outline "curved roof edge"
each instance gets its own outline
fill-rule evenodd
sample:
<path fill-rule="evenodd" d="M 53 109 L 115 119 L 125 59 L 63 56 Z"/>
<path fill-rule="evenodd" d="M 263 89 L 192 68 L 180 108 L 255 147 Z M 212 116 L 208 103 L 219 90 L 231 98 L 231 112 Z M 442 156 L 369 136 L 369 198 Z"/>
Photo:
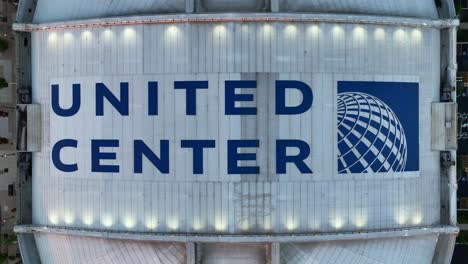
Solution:
<path fill-rule="evenodd" d="M 410 27 L 445 28 L 452 28 L 459 25 L 458 19 L 435 20 L 411 18 L 374 16 L 334 14 L 311 14 L 257 13 L 251 13 L 247 14 L 189 14 L 167 15 L 136 16 L 118 17 L 95 19 L 90 19 L 62 22 L 42 23 L 38 24 L 30 23 L 14 23 L 12 28 L 16 31 L 30 32 L 35 31 L 58 30 L 98 27 L 148 24 L 203 23 L 247 22 L 300 22 L 323 23 L 340 23 L 361 24 L 386 25 Z"/>
<path fill-rule="evenodd" d="M 305 260 L 317 255 L 315 250 L 326 250 L 328 255 L 336 254 L 336 247 L 342 249 L 347 248 L 344 253 L 348 252 L 349 257 L 355 257 L 352 253 L 357 246 L 361 250 L 365 249 L 366 255 L 373 258 L 382 259 L 389 259 L 388 251 L 382 251 L 376 250 L 375 244 L 380 243 L 380 248 L 417 248 L 424 251 L 423 255 L 419 254 L 413 263 L 429 263 L 432 258 L 432 263 L 449 263 L 453 251 L 454 241 L 459 229 L 452 226 L 438 226 L 376 231 L 366 231 L 350 233 L 283 235 L 279 236 L 271 235 L 259 235 L 250 237 L 230 235 L 208 235 L 166 234 L 130 232 L 121 232 L 98 230 L 75 229 L 64 227 L 26 226 L 15 226 L 15 232 L 19 234 L 34 234 L 41 260 L 47 263 L 64 263 L 75 262 L 68 256 L 74 256 L 79 259 L 86 255 L 91 259 L 99 259 L 103 257 L 113 257 L 105 250 L 100 253 L 80 252 L 79 248 L 107 248 L 117 244 L 121 247 L 126 246 L 132 248 L 128 252 L 141 255 L 141 251 L 134 251 L 134 245 L 154 247 L 179 247 L 178 252 L 186 252 L 186 257 L 193 256 L 193 251 L 189 251 L 190 245 L 208 243 L 278 243 L 283 246 L 282 254 L 290 255 L 294 254 Z M 405 250 L 394 255 L 407 259 L 409 253 L 414 257 L 413 252 Z M 185 263 L 181 257 L 181 261 L 173 263 Z M 153 257 L 154 253 L 148 256 Z M 62 253 L 68 251 L 66 255 Z M 390 256 L 392 260 L 395 256 Z"/>
<path fill-rule="evenodd" d="M 386 230 L 334 233 L 295 234 L 283 234 L 251 235 L 246 236 L 234 235 L 206 234 L 166 233 L 168 234 L 127 231 L 117 231 L 86 229 L 80 229 L 65 227 L 56 227 L 33 225 L 21 225 L 14 228 L 15 233 L 38 233 L 89 237 L 145 241 L 157 241 L 162 242 L 166 241 L 175 242 L 189 242 L 206 243 L 221 242 L 244 243 L 260 243 L 275 242 L 279 243 L 300 242 L 319 242 L 357 240 L 363 240 L 385 238 L 393 238 L 413 236 L 419 236 L 435 234 L 444 234 L 457 235 L 460 228 L 452 226 L 436 226 L 412 228 L 390 229 Z"/>
<path fill-rule="evenodd" d="M 440 235 L 435 234 L 422 236 L 377 239 L 373 240 L 349 241 L 337 241 L 326 243 L 282 243 L 269 247 L 273 250 L 268 250 L 269 243 L 264 243 L 244 245 L 228 243 L 200 244 L 169 242 L 135 241 L 127 240 L 117 240 L 105 238 L 90 238 L 86 237 L 49 234 L 34 234 L 42 263 L 99 263 L 103 262 L 110 263 L 170 263 L 175 264 L 196 263 L 195 259 L 202 258 L 209 263 L 263 263 L 267 262 L 278 263 L 285 259 L 290 263 L 329 263 L 330 259 L 353 260 L 352 263 L 449 263 L 445 262 L 432 262 L 436 250 L 441 250 L 441 248 L 436 248 Z"/>
<path fill-rule="evenodd" d="M 208 0 L 122 0 L 117 4 L 109 0 L 100 1 L 90 0 L 21 0 L 16 21 L 22 23 L 44 23 L 124 16 L 191 13 L 194 6 L 205 6 L 200 12 L 214 12 L 223 13 L 242 12 L 246 10 L 236 10 L 228 0 L 220 0 L 216 8 L 210 9 Z M 323 13 L 338 13 L 364 15 L 393 16 L 398 17 L 432 19 L 438 19 L 455 18 L 455 8 L 452 0 L 390 0 L 386 1 L 376 0 L 365 0 L 364 4 L 362 0 L 319 0 L 315 1 L 295 0 L 271 0 L 271 2 L 278 2 L 280 12 Z M 253 2 L 252 7 L 258 0 L 243 0 L 242 2 Z M 219 6 L 223 6 L 224 1 L 226 8 L 220 10 Z M 252 12 L 259 12 L 261 10 L 252 10 Z"/>

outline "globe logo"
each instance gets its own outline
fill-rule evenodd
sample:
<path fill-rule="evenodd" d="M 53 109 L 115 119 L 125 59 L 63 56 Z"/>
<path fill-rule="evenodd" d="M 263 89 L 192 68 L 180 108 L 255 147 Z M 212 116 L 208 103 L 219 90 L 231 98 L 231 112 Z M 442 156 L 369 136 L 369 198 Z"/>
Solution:
<path fill-rule="evenodd" d="M 338 135 L 338 169 L 339 173 L 365 173 L 388 172 L 401 172 L 405 170 L 407 159 L 407 142 L 404 129 L 400 121 L 395 113 L 389 106 L 379 99 L 374 96 L 360 92 L 346 92 L 338 94 L 337 111 Z"/>

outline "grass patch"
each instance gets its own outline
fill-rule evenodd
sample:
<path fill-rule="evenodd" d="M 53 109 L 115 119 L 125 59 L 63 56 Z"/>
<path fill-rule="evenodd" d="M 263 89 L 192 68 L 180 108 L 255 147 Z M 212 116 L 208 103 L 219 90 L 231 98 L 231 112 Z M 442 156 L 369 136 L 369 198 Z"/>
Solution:
<path fill-rule="evenodd" d="M 460 231 L 460 232 L 457 238 L 456 243 L 461 244 L 467 244 L 468 242 L 468 231 L 464 230 L 465 231 Z"/>
<path fill-rule="evenodd" d="M 457 222 L 460 224 L 468 224 L 468 211 L 459 211 L 457 215 Z"/>
<path fill-rule="evenodd" d="M 4 254 L 0 255 L 0 264 L 7 263 L 7 258 L 8 258 L 6 254 L 2 255 Z"/>

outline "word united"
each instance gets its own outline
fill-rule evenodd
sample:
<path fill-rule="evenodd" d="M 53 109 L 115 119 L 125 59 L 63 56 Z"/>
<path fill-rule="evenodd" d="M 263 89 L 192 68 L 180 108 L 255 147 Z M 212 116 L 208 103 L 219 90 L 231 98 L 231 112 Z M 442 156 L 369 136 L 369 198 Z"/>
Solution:
<path fill-rule="evenodd" d="M 277 80 L 275 84 L 275 115 L 300 115 L 310 110 L 313 102 L 313 91 L 305 82 L 288 80 Z M 276 174 L 286 174 L 287 163 L 293 163 L 301 173 L 308 174 L 313 173 L 305 161 L 310 155 L 310 147 L 308 143 L 302 140 L 276 139 Z M 170 155 L 169 140 L 160 139 L 158 146 L 148 146 L 143 140 L 133 140 L 133 171 L 137 174 L 143 173 L 143 159 L 146 159 L 163 174 L 170 174 Z M 225 81 L 225 115 L 257 115 L 257 107 L 238 106 L 237 102 L 254 102 L 254 95 L 244 90 L 239 94 L 240 89 L 255 89 L 257 85 L 256 81 L 234 80 Z M 260 170 L 259 166 L 240 166 L 238 161 L 255 161 L 257 157 L 255 153 L 240 152 L 244 148 L 258 148 L 261 143 L 258 139 L 233 139 L 227 141 L 227 174 L 259 174 Z M 106 100 L 122 116 L 129 116 L 129 86 L 128 82 L 121 82 L 120 87 L 120 95 L 116 96 L 104 83 L 95 83 L 95 116 L 105 116 L 104 104 Z M 119 165 L 101 164 L 105 161 L 110 162 L 116 159 L 116 153 L 102 148 L 119 148 L 119 139 L 91 139 L 91 171 L 99 173 L 118 173 L 120 169 Z M 79 112 L 81 104 L 81 84 L 72 84 L 72 105 L 68 108 L 63 108 L 60 103 L 59 96 L 60 90 L 65 88 L 56 85 L 51 85 L 51 104 L 53 112 L 57 115 L 64 118 L 73 116 Z M 174 81 L 174 90 L 181 90 L 181 96 L 185 95 L 185 103 L 186 115 L 192 116 L 196 115 L 197 91 L 201 89 L 208 89 L 208 81 Z M 216 140 L 210 139 L 199 140 L 187 139 L 180 142 L 181 148 L 191 149 L 193 154 L 193 174 L 204 174 L 203 152 L 216 148 Z M 74 172 L 79 170 L 79 164 L 67 164 L 63 162 L 60 155 L 63 148 L 79 148 L 79 142 L 74 139 L 63 139 L 55 143 L 52 149 L 52 160 L 55 167 L 62 172 Z M 158 82 L 148 82 L 147 91 L 148 109 L 144 109 L 148 116 L 158 116 Z M 302 101 L 297 105 L 286 105 L 286 93 L 289 89 L 298 90 L 302 95 Z M 293 155 L 287 154 L 287 149 L 296 149 L 298 154 Z M 155 153 L 154 149 L 158 149 L 160 153 Z"/>

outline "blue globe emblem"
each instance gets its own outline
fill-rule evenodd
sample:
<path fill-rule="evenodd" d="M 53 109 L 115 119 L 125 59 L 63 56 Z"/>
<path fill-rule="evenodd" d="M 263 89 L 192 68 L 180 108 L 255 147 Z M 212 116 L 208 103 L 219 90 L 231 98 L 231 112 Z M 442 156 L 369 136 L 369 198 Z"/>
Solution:
<path fill-rule="evenodd" d="M 365 93 L 357 92 L 346 92 L 338 94 L 337 111 L 338 135 L 338 169 L 339 173 L 365 173 L 388 172 L 401 172 L 405 170 L 407 159 L 407 143 L 404 129 L 400 121 L 395 113 L 389 106 L 379 99 L 374 96 Z"/>

